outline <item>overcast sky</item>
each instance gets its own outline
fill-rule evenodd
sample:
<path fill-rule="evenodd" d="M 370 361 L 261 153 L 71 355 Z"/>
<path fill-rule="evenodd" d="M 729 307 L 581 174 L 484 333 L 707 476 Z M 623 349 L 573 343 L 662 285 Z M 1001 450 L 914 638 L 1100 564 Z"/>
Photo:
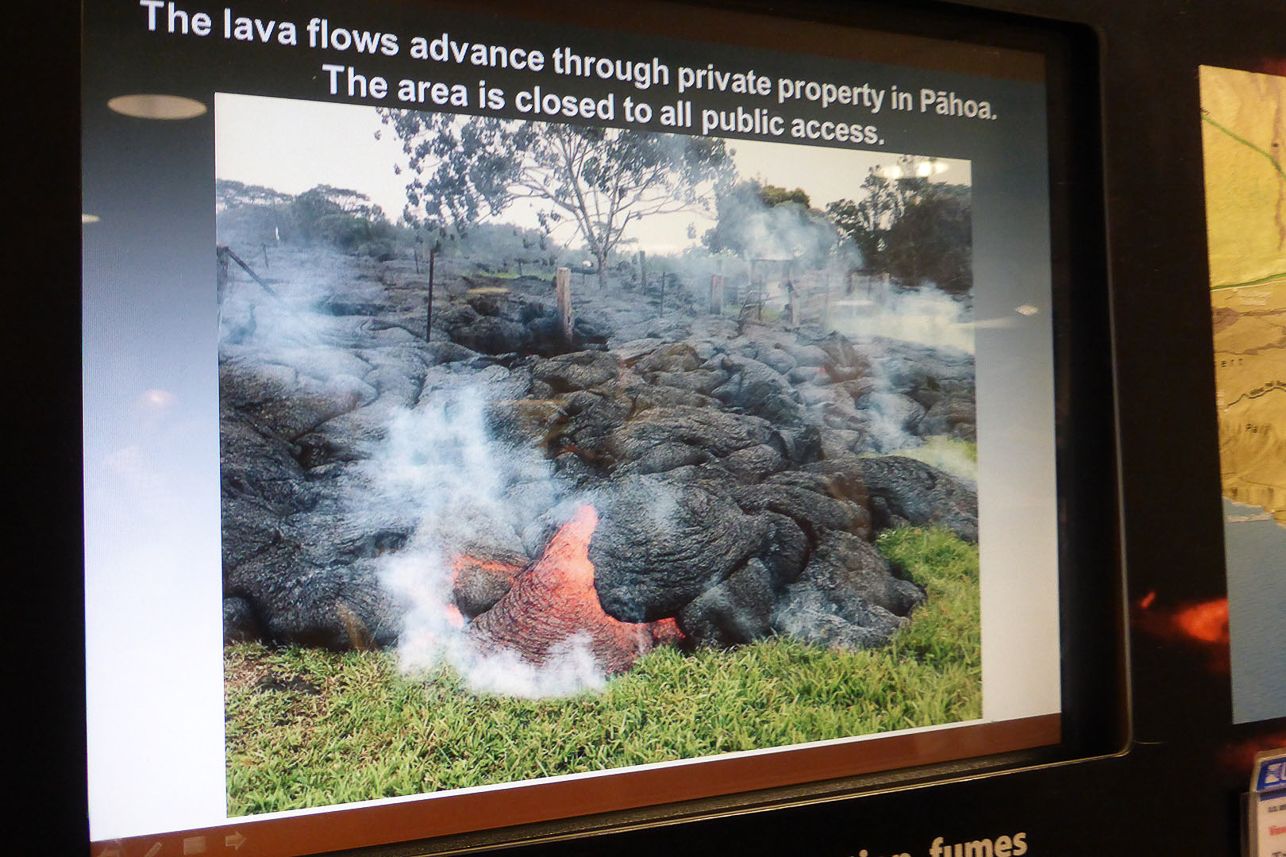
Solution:
<path fill-rule="evenodd" d="M 239 95 L 216 95 L 216 176 L 296 194 L 322 183 L 365 193 L 396 221 L 404 208 L 406 175 L 395 175 L 394 164 L 407 162 L 395 134 L 381 123 L 373 107 Z M 817 209 L 836 199 L 860 197 L 860 186 L 872 166 L 892 166 L 901 154 L 730 139 L 734 162 L 742 178 L 760 178 L 763 182 L 788 188 L 803 188 Z M 695 225 L 698 239 L 714 222 L 688 212 L 647 219 L 629 235 L 653 252 L 673 252 L 697 242 L 688 237 L 688 225 Z M 961 184 L 971 183 L 969 161 L 944 159 L 941 180 Z M 533 212 L 516 206 L 506 211 L 502 220 L 535 227 Z M 573 235 L 556 233 L 558 239 L 573 245 L 579 243 Z"/>

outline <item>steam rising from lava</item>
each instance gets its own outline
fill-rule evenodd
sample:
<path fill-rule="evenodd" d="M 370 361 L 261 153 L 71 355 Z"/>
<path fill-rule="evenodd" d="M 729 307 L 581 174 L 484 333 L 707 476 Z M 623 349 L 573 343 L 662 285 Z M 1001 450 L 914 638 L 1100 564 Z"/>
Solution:
<path fill-rule="evenodd" d="M 533 698 L 564 695 L 604 686 L 604 670 L 617 666 L 596 653 L 594 627 L 560 635 L 547 627 L 533 649 L 506 635 L 523 633 L 483 613 L 486 629 L 470 628 L 452 601 L 457 561 L 460 556 L 516 557 L 522 565 L 542 551 L 547 555 L 519 575 L 510 594 L 530 593 L 539 580 L 521 581 L 536 574 L 557 593 L 565 581 L 550 580 L 555 573 L 548 558 L 572 523 L 554 529 L 580 511 L 581 519 L 594 514 L 591 507 L 559 490 L 548 462 L 537 451 L 513 448 L 494 439 L 486 419 L 487 396 L 476 386 L 436 391 L 413 410 L 395 415 L 383 450 L 368 463 L 367 474 L 376 495 L 373 501 L 415 521 L 414 533 L 406 547 L 381 558 L 381 580 L 408 605 L 397 649 L 403 670 L 418 673 L 445 664 L 457 670 L 471 689 Z M 592 566 L 579 570 L 585 584 L 592 591 Z M 516 600 L 507 595 L 493 611 Z M 593 525 L 583 535 L 582 555 Z"/>

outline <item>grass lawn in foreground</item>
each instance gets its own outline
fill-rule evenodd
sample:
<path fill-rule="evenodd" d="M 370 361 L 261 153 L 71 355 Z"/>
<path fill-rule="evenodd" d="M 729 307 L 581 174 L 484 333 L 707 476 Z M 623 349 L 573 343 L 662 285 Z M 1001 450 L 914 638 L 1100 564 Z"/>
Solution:
<path fill-rule="evenodd" d="M 332 652 L 300 648 L 272 649 L 253 643 L 225 648 L 225 699 L 229 816 L 326 805 L 774 747 L 975 719 L 982 716 L 978 550 L 943 531 L 910 528 L 882 534 L 879 551 L 928 591 L 928 599 L 888 646 L 863 652 L 832 651 L 782 638 L 768 639 L 730 651 L 657 649 L 599 691 L 558 699 L 531 700 L 470 692 L 449 668 L 414 678 L 399 674 L 394 652 Z"/>

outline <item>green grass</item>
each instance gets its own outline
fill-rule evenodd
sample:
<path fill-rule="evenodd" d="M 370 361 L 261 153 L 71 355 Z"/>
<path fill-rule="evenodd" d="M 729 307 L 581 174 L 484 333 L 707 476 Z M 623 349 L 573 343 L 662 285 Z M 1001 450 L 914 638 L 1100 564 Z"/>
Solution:
<path fill-rule="evenodd" d="M 449 668 L 416 680 L 400 676 L 391 652 L 335 653 L 299 648 L 273 650 L 251 643 L 226 648 L 226 713 L 229 813 L 233 816 L 475 786 L 800 743 L 972 719 L 982 716 L 977 550 L 944 532 L 909 529 L 883 535 L 879 550 L 929 591 L 929 600 L 886 648 L 864 651 L 831 651 L 785 639 L 768 639 L 728 652 L 655 650 L 600 692 L 559 699 L 530 700 L 469 692 Z"/>
<path fill-rule="evenodd" d="M 980 703 L 981 652 L 981 621 L 978 550 L 976 545 L 968 545 L 943 529 L 906 528 L 885 532 L 876 540 L 879 551 L 905 576 L 926 588 L 928 599 L 885 651 L 895 659 L 905 659 L 949 673 L 957 671 L 973 676 L 980 682 L 976 701 Z"/>

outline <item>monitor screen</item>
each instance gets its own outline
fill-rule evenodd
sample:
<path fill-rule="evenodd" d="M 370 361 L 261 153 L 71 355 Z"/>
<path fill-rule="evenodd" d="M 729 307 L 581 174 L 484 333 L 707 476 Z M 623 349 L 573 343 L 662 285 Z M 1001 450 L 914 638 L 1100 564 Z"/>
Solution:
<path fill-rule="evenodd" d="M 899 771 L 909 780 L 944 764 L 1066 744 L 1068 689 L 1067 444 L 1066 275 L 1056 247 L 1065 237 L 1047 50 L 649 3 L 615 15 L 568 6 L 467 12 L 430 4 L 253 3 L 221 8 L 157 1 L 89 0 L 84 6 L 83 235 L 85 562 L 90 821 L 96 854 L 219 853 L 290 855 L 508 829 L 732 796 L 749 804 L 783 788 Z"/>

